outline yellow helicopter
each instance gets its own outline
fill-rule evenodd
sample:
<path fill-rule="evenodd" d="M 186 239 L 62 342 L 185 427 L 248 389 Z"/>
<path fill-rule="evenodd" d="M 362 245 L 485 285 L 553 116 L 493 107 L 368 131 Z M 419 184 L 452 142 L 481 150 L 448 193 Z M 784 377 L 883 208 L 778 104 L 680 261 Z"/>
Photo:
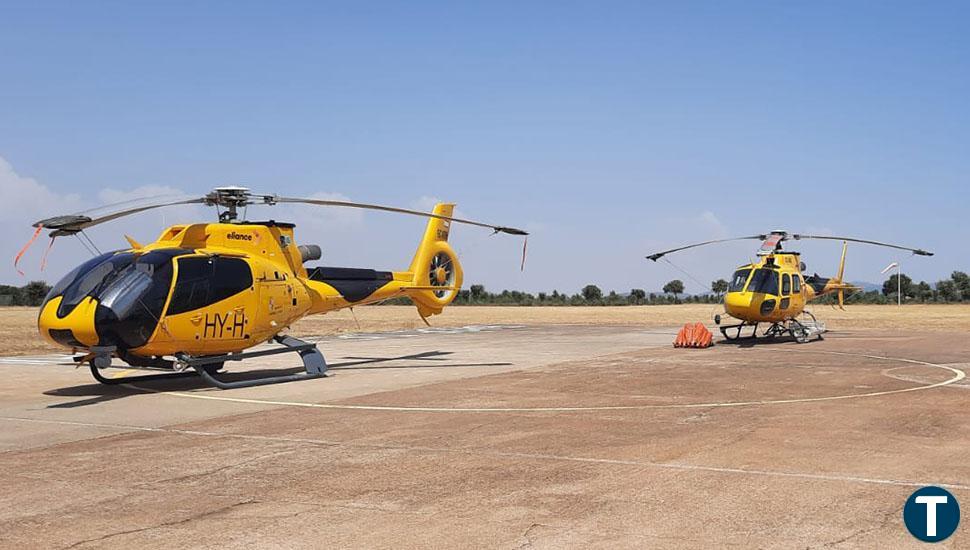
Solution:
<path fill-rule="evenodd" d="M 756 261 L 737 268 L 730 281 L 723 303 L 725 312 L 741 323 L 721 326 L 722 318 L 718 313 L 714 319 L 724 337 L 729 340 L 741 339 L 742 330 L 748 327 L 753 328 L 748 338 L 756 337 L 759 323 L 771 323 L 763 335 L 770 338 L 788 334 L 797 342 L 804 343 L 815 337 L 821 339 L 825 328 L 806 307 L 808 302 L 825 295 L 836 293 L 839 306 L 844 308 L 845 293 L 859 289 L 853 285 L 845 283 L 843 276 L 848 242 L 853 242 L 905 250 L 921 256 L 933 256 L 932 252 L 882 242 L 846 237 L 794 234 L 779 229 L 766 234 L 707 241 L 684 246 L 649 255 L 647 258 L 655 262 L 671 253 L 711 244 L 750 239 L 763 241 Z M 836 277 L 826 278 L 816 275 L 804 276 L 805 267 L 798 252 L 783 250 L 782 243 L 787 241 L 817 239 L 843 241 L 842 255 Z M 798 319 L 803 314 L 810 319 Z"/>
<path fill-rule="evenodd" d="M 191 373 L 190 368 L 212 386 L 227 389 L 325 376 L 326 362 L 315 345 L 280 333 L 302 317 L 407 295 L 423 319 L 439 313 L 454 299 L 462 283 L 462 268 L 448 241 L 451 223 L 469 224 L 512 235 L 528 235 L 524 230 L 453 218 L 454 204 L 437 204 L 431 213 L 369 204 L 257 194 L 241 187 L 221 187 L 201 197 L 128 208 L 94 218 L 81 214 L 53 217 L 35 223 L 38 232 L 49 228 L 51 238 L 82 233 L 85 229 L 121 217 L 165 206 L 196 204 L 220 207 L 219 222 L 168 226 L 154 242 L 142 245 L 127 236 L 130 248 L 96 256 L 72 270 L 53 287 L 40 308 L 38 326 L 40 334 L 51 343 L 84 352 L 75 361 L 89 364 L 93 376 L 102 383 L 117 383 Z M 273 205 L 287 203 L 369 209 L 428 217 L 428 224 L 408 270 L 397 272 L 331 267 L 309 267 L 305 264 L 322 258 L 319 245 L 296 245 L 293 224 L 273 221 L 252 222 L 239 219 L 239 209 L 255 204 Z M 213 377 L 226 362 L 286 352 L 300 353 L 306 373 L 229 382 Z M 176 371 L 171 373 L 128 377 L 105 377 L 100 371 L 111 366 L 114 356 L 134 368 Z M 246 352 L 248 348 L 273 339 L 283 347 Z"/>

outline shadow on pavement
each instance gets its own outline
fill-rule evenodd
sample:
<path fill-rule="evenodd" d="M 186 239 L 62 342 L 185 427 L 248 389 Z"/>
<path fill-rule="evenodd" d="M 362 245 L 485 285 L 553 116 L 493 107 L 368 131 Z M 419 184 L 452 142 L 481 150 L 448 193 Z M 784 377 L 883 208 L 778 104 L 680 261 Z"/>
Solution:
<path fill-rule="evenodd" d="M 146 375 L 133 375 L 128 382 L 117 385 L 106 385 L 97 383 L 66 387 L 45 391 L 45 395 L 61 397 L 87 397 L 79 400 L 48 405 L 48 409 L 68 409 L 94 405 L 136 395 L 168 391 L 184 391 L 210 388 L 200 377 L 192 375 L 179 375 L 172 373 L 164 377 L 140 382 L 144 384 L 151 384 L 151 389 L 142 389 L 131 384 L 139 383 L 138 378 Z M 455 353 L 435 350 L 400 356 L 384 357 L 366 357 L 344 356 L 342 361 L 328 364 L 328 371 L 349 370 L 363 370 L 496 367 L 512 366 L 510 362 L 474 363 L 463 363 L 449 362 L 448 356 Z M 285 368 L 240 370 L 236 372 L 222 371 L 217 375 L 220 380 L 230 382 L 305 372 L 302 366 Z M 396 361 L 415 361 L 420 362 L 401 365 L 393 364 L 383 364 Z M 230 365 L 245 366 L 245 361 L 226 363 Z"/>

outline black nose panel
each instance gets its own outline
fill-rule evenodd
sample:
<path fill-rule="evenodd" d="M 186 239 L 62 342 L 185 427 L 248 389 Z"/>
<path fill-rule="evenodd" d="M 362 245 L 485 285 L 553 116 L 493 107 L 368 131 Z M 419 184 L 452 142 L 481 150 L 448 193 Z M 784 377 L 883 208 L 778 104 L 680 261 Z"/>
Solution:
<path fill-rule="evenodd" d="M 151 316 L 143 309 L 136 310 L 130 314 L 119 319 L 118 315 L 111 309 L 99 304 L 95 314 L 95 326 L 99 339 L 99 345 L 112 345 L 122 349 L 132 349 L 146 345 L 157 325 L 157 319 Z"/>
<path fill-rule="evenodd" d="M 87 347 L 79 341 L 78 341 L 71 329 L 49 329 L 48 333 L 53 340 L 65 346 L 72 347 Z"/>

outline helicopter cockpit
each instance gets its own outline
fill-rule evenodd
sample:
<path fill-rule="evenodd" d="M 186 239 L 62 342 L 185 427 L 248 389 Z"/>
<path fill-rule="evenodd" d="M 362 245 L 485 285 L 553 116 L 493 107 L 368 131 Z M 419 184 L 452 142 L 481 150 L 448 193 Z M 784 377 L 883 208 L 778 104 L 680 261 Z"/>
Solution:
<path fill-rule="evenodd" d="M 736 271 L 733 276 L 728 288 L 728 292 L 740 292 L 744 291 L 745 286 L 752 270 L 749 268 L 744 268 Z"/>
<path fill-rule="evenodd" d="M 760 268 L 755 269 L 747 286 L 747 292 L 775 295 L 779 295 L 779 274 L 777 270 L 768 268 Z"/>
<path fill-rule="evenodd" d="M 759 293 L 773 295 L 779 295 L 779 274 L 777 270 L 763 267 L 761 268 L 743 268 L 736 271 L 733 276 L 728 288 L 728 292 L 742 292 Z"/>
<path fill-rule="evenodd" d="M 56 311 L 57 318 L 62 319 L 69 315 L 89 297 L 97 303 L 94 322 L 101 345 L 114 345 L 125 348 L 134 348 L 145 344 L 155 329 L 170 290 L 173 270 L 172 258 L 194 252 L 187 249 L 160 249 L 141 254 L 118 251 L 103 254 L 85 262 L 66 275 L 51 289 L 41 307 L 42 313 L 51 301 L 60 298 Z M 51 338 L 61 343 L 80 347 L 81 343 L 68 331 L 52 329 L 50 333 Z"/>

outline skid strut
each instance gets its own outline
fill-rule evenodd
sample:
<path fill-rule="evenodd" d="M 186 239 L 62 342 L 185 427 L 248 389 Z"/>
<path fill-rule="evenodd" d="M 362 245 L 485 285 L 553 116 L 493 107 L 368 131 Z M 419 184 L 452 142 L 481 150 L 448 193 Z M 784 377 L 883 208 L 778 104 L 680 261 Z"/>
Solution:
<path fill-rule="evenodd" d="M 273 339 L 284 347 L 267 350 L 201 357 L 193 357 L 183 354 L 176 355 L 177 359 L 183 364 L 193 368 L 208 384 L 221 389 L 234 389 L 325 377 L 327 368 L 325 359 L 314 343 L 309 343 L 290 336 L 277 336 Z M 228 361 L 239 361 L 249 358 L 269 356 L 289 352 L 295 352 L 299 354 L 303 361 L 305 372 L 297 374 L 265 377 L 261 378 L 231 382 L 225 382 L 218 379 L 205 369 L 206 365 Z"/>
<path fill-rule="evenodd" d="M 315 344 L 306 342 L 290 336 L 276 336 L 272 338 L 283 347 L 265 350 L 199 357 L 191 356 L 187 354 L 176 354 L 176 362 L 160 360 L 158 369 L 167 372 L 156 374 L 107 378 L 99 371 L 110 366 L 112 356 L 116 351 L 113 346 L 92 348 L 89 355 L 76 358 L 78 362 L 87 361 L 90 366 L 91 373 L 98 382 L 109 385 L 184 377 L 199 375 L 207 384 L 220 389 L 234 389 L 325 377 L 327 369 L 326 360 Z M 245 359 L 275 355 L 284 353 L 298 353 L 302 359 L 305 372 L 297 374 L 273 376 L 230 382 L 220 380 L 214 376 L 216 368 L 211 368 L 228 361 L 240 361 Z M 182 371 L 171 372 L 176 365 L 183 367 Z M 153 368 L 138 365 L 138 369 Z"/>

